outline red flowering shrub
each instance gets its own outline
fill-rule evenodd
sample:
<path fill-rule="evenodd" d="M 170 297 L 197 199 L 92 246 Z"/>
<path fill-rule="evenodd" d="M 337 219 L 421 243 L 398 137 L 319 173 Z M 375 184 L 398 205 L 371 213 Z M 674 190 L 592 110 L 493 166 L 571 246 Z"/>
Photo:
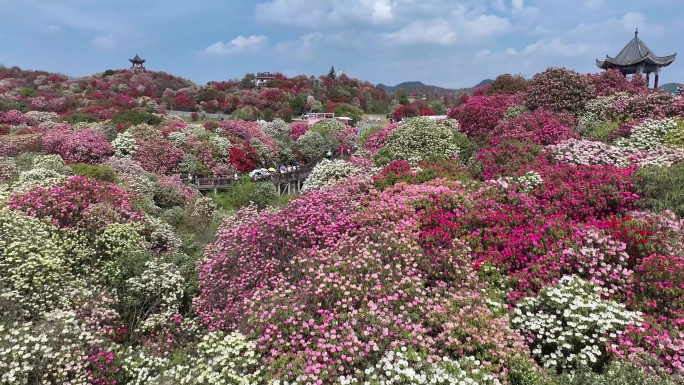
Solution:
<path fill-rule="evenodd" d="M 428 107 L 428 108 L 421 109 L 419 113 L 420 116 L 435 116 L 437 115 L 433 110 Z"/>
<path fill-rule="evenodd" d="M 187 95 L 183 93 L 178 93 L 173 99 L 173 105 L 174 109 L 181 111 L 195 111 L 195 104 L 194 100 Z"/>
<path fill-rule="evenodd" d="M 397 182 L 402 181 L 410 182 L 414 179 L 416 174 L 411 171 L 411 166 L 406 160 L 395 160 L 386 165 L 378 174 L 374 175 L 372 179 L 375 186 L 378 190 L 383 190 L 396 184 Z"/>
<path fill-rule="evenodd" d="M 300 122 L 302 123 L 295 123 L 290 126 L 291 132 L 291 138 L 296 141 L 299 137 L 303 135 L 308 131 L 309 127 L 307 123 L 306 123 Z"/>
<path fill-rule="evenodd" d="M 395 119 L 399 120 L 410 117 L 414 117 L 419 116 L 419 112 L 418 109 L 413 106 L 409 105 L 402 105 L 394 111 L 392 115 Z"/>
<path fill-rule="evenodd" d="M 185 152 L 181 149 L 177 147 L 172 143 L 162 138 L 154 138 L 148 141 L 138 140 L 138 149 L 135 158 L 146 171 L 162 175 L 178 172 L 178 166 L 185 156 Z"/>
<path fill-rule="evenodd" d="M 519 100 L 517 97 L 503 94 L 488 96 L 473 96 L 466 104 L 451 109 L 448 114 L 449 119 L 457 119 L 459 123 L 459 131 L 463 132 L 470 138 L 488 138 L 496 126 L 503 117 L 508 108 L 518 104 Z"/>
<path fill-rule="evenodd" d="M 84 163 L 93 164 L 102 163 L 110 157 L 114 155 L 115 151 L 104 134 L 94 129 L 88 129 L 74 131 L 63 140 L 59 149 L 59 153 L 66 163 Z"/>
<path fill-rule="evenodd" d="M 134 198 L 130 192 L 111 184 L 87 177 L 75 176 L 66 179 L 59 185 L 47 188 L 36 188 L 29 192 L 21 194 L 12 194 L 7 204 L 13 209 L 20 210 L 31 216 L 38 218 L 46 218 L 59 227 L 84 227 L 89 219 L 89 211 L 104 204 L 116 211 L 120 223 L 125 223 L 142 220 L 142 215 L 139 209 L 133 207 L 132 202 Z"/>
<path fill-rule="evenodd" d="M 254 150 L 248 143 L 244 143 L 243 149 L 236 147 L 232 147 L 228 150 L 229 154 L 230 164 L 234 165 L 240 172 L 244 173 L 249 172 L 255 169 L 258 165 L 259 155 Z"/>
<path fill-rule="evenodd" d="M 563 68 L 549 68 L 543 72 L 535 75 L 530 82 L 529 86 L 525 94 L 525 104 L 529 109 L 534 110 L 540 108 L 556 112 L 567 112 L 572 114 L 576 114 L 582 111 L 587 101 L 593 98 L 595 94 L 594 86 L 590 79 L 586 76 Z"/>
<path fill-rule="evenodd" d="M 533 112 L 524 113 L 512 119 L 500 122 L 494 129 L 492 135 L 496 139 L 501 141 L 510 140 L 528 141 L 544 145 L 556 144 L 561 141 L 573 138 L 577 138 L 580 136 L 573 131 L 574 119 L 571 115 L 565 114 L 559 114 L 540 109 L 538 109 Z"/>

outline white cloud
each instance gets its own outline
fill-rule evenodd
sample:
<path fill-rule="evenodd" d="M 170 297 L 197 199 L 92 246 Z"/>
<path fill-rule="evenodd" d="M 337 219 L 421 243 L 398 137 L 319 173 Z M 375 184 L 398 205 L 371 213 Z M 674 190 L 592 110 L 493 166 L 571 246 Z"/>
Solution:
<path fill-rule="evenodd" d="M 512 6 L 513 10 L 519 10 L 517 11 L 524 10 L 525 6 L 524 5 L 524 0 L 512 0 Z"/>
<path fill-rule="evenodd" d="M 319 44 L 323 40 L 324 35 L 318 32 L 303 34 L 298 40 L 279 43 L 275 48 L 279 58 L 289 61 L 306 61 L 311 60 L 315 53 L 315 51 Z"/>
<path fill-rule="evenodd" d="M 313 28 L 324 26 L 345 26 L 349 23 L 358 22 L 372 24 L 382 24 L 393 20 L 395 4 L 401 0 L 362 0 L 352 1 L 329 0 L 272 0 L 256 4 L 255 12 L 257 20 L 263 23 L 294 27 Z"/>
<path fill-rule="evenodd" d="M 594 53 L 600 52 L 599 46 L 591 44 L 579 43 L 564 44 L 560 38 L 554 39 L 543 39 L 528 45 L 523 51 L 522 53 L 526 55 L 544 56 L 563 57 L 569 57 L 582 56 Z"/>
<path fill-rule="evenodd" d="M 220 41 L 210 45 L 205 50 L 206 53 L 214 55 L 227 55 L 236 53 L 255 52 L 261 49 L 267 43 L 267 37 L 262 35 L 252 35 L 248 37 L 239 36 L 226 43 L 220 42 Z"/>
<path fill-rule="evenodd" d="M 425 43 L 441 45 L 450 45 L 455 43 L 458 37 L 458 33 L 452 29 L 452 24 L 443 19 L 414 21 L 404 28 L 392 33 L 385 33 L 384 36 L 392 41 L 405 44 L 412 44 Z"/>
<path fill-rule="evenodd" d="M 517 55 L 519 53 L 513 48 L 507 48 L 505 51 L 506 54 L 513 56 Z"/>
<path fill-rule="evenodd" d="M 97 49 L 103 51 L 112 51 L 116 50 L 121 47 L 121 38 L 113 34 L 105 35 L 95 37 L 92 41 L 93 46 Z"/>
<path fill-rule="evenodd" d="M 491 52 L 490 50 L 484 49 L 485 50 L 481 50 L 475 53 L 475 58 L 479 58 L 487 56 L 491 54 Z"/>

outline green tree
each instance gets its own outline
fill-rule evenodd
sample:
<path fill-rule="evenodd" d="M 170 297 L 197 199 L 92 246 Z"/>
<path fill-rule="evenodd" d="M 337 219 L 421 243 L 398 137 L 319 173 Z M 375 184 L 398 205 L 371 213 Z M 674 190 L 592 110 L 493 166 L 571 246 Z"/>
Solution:
<path fill-rule="evenodd" d="M 349 123 L 352 126 L 362 119 L 363 115 L 363 111 L 361 109 L 351 105 L 347 103 L 340 103 L 332 112 L 337 116 L 341 116 L 348 117 L 352 119 Z"/>
<path fill-rule="evenodd" d="M 300 93 L 290 102 L 290 106 L 296 115 L 300 115 L 306 112 L 307 108 L 306 106 L 307 104 L 307 97 L 308 95 L 301 93 Z"/>
<path fill-rule="evenodd" d="M 336 72 L 334 68 L 334 66 L 332 66 L 328 74 L 328 77 L 332 79 L 336 79 Z"/>
<path fill-rule="evenodd" d="M 399 102 L 399 104 L 404 105 L 409 105 L 410 103 L 408 96 L 408 95 L 405 91 L 401 91 L 401 90 L 397 92 L 397 98 Z"/>

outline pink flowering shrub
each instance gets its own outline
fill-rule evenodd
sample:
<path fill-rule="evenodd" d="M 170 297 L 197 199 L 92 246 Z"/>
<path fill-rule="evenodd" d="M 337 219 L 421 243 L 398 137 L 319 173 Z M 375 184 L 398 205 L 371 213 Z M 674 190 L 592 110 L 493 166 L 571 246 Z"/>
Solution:
<path fill-rule="evenodd" d="M 482 295 L 475 293 L 461 293 L 449 295 L 429 305 L 427 315 L 427 323 L 437 332 L 434 338 L 436 347 L 443 352 L 455 357 L 472 356 L 481 361 L 483 366 L 492 366 L 492 372 L 497 373 L 505 372 L 510 365 L 510 360 L 523 357 L 531 361 L 531 354 L 523 336 L 517 331 L 512 329 L 510 321 L 504 312 L 496 314 L 482 302 Z"/>
<path fill-rule="evenodd" d="M 661 119 L 673 115 L 669 107 L 673 103 L 674 95 L 662 92 L 645 92 L 634 95 L 628 98 L 620 99 L 613 103 L 612 108 L 614 114 L 622 117 L 623 120 L 628 120 Z"/>
<path fill-rule="evenodd" d="M 646 92 L 648 91 L 646 87 L 642 87 L 629 81 L 618 69 L 609 69 L 597 74 L 587 74 L 588 77 L 594 85 L 596 96 L 609 96 L 619 92 L 637 93 Z"/>
<path fill-rule="evenodd" d="M 367 139 L 364 144 L 364 150 L 374 153 L 378 151 L 380 148 L 384 147 L 389 136 L 396 128 L 400 126 L 399 124 L 390 124 L 382 129 L 371 134 Z"/>
<path fill-rule="evenodd" d="M 82 163 L 95 164 L 104 162 L 110 157 L 114 155 L 114 150 L 107 138 L 102 132 L 89 128 L 84 130 L 74 131 L 63 140 L 59 148 L 59 153 L 66 163 Z"/>
<path fill-rule="evenodd" d="M 20 125 L 25 122 L 24 116 L 20 111 L 16 110 L 10 110 L 4 113 L 0 112 L 0 124 L 6 124 L 15 126 Z"/>
<path fill-rule="evenodd" d="M 597 284 L 606 290 L 609 297 L 624 300 L 631 298 L 633 291 L 634 272 L 630 265 L 630 258 L 627 252 L 627 245 L 598 229 L 591 227 L 582 227 L 578 232 L 579 241 L 563 251 L 563 256 L 572 271 L 589 282 Z"/>
<path fill-rule="evenodd" d="M 243 140 L 248 141 L 253 137 L 257 135 L 257 133 L 261 131 L 258 123 L 254 121 L 234 120 L 227 120 L 225 121 L 219 122 L 219 131 L 226 136 L 233 136 L 239 138 Z"/>
<path fill-rule="evenodd" d="M 457 119 L 459 123 L 459 131 L 464 133 L 470 138 L 489 138 L 492 134 L 492 132 L 499 122 L 504 116 L 508 108 L 519 104 L 520 98 L 514 95 L 499 94 L 488 96 L 475 96 L 469 99 L 468 102 L 459 107 L 453 108 L 448 112 L 448 118 L 453 119 Z"/>
<path fill-rule="evenodd" d="M 667 255 L 654 254 L 642 259 L 640 264 L 636 269 L 635 277 L 636 285 L 634 290 L 637 302 L 642 303 L 645 310 L 650 312 L 667 316 L 672 315 L 680 314 L 684 315 L 684 257 L 679 255 Z"/>
<path fill-rule="evenodd" d="M 290 125 L 291 132 L 291 136 L 292 140 L 296 140 L 303 135 L 308 131 L 309 127 L 307 123 L 299 122 L 301 123 L 295 123 Z"/>
<path fill-rule="evenodd" d="M 684 376 L 684 317 L 680 314 L 671 318 L 648 315 L 642 324 L 629 326 L 626 332 L 618 336 L 617 341 L 609 346 L 609 350 L 619 359 L 630 359 L 642 364 L 642 366 L 653 366 L 654 363 L 667 369 L 672 373 L 680 376 Z"/>
<path fill-rule="evenodd" d="M 133 206 L 133 196 L 125 190 L 111 184 L 87 177 L 76 176 L 65 179 L 60 185 L 47 188 L 37 188 L 24 194 L 12 194 L 7 205 L 13 209 L 22 211 L 31 216 L 38 218 L 46 218 L 59 227 L 82 227 L 88 220 L 89 211 L 101 204 L 109 205 L 117 212 L 121 223 L 140 221 L 142 217 L 141 211 Z"/>
<path fill-rule="evenodd" d="M 188 204 L 198 195 L 197 191 L 189 187 L 181 181 L 179 175 L 172 175 L 168 176 L 163 176 L 159 178 L 157 191 L 155 193 L 155 202 L 161 207 L 168 207 L 179 206 L 183 207 Z"/>
<path fill-rule="evenodd" d="M 511 140 L 528 141 L 543 145 L 556 144 L 561 141 L 580 137 L 573 129 L 574 119 L 572 116 L 565 114 L 559 114 L 540 109 L 538 109 L 533 112 L 524 113 L 512 119 L 500 122 L 493 130 L 493 136 L 498 140 Z"/>
<path fill-rule="evenodd" d="M 593 98 L 595 94 L 595 90 L 591 80 L 586 76 L 564 68 L 549 68 L 543 72 L 536 74 L 531 80 L 525 95 L 525 104 L 529 109 L 534 110 L 540 108 L 556 112 L 564 112 L 576 114 L 582 111 L 587 101 Z"/>
<path fill-rule="evenodd" d="M 146 171 L 164 175 L 177 172 L 179 164 L 183 159 L 185 155 L 184 151 L 165 139 L 158 138 L 154 138 L 148 141 L 138 140 L 138 151 L 134 157 Z"/>

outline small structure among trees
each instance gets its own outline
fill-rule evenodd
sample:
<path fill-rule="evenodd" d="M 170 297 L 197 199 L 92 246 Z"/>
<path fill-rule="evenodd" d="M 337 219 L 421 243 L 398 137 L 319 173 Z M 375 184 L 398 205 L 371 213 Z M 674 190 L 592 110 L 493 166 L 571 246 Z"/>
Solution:
<path fill-rule="evenodd" d="M 270 81 L 275 79 L 275 75 L 274 73 L 266 72 L 260 72 L 256 74 L 255 85 L 258 87 L 263 87 L 267 85 Z"/>
<path fill-rule="evenodd" d="M 655 73 L 654 89 L 658 88 L 658 81 L 660 69 L 669 65 L 676 59 L 676 53 L 671 55 L 661 57 L 656 55 L 647 47 L 643 41 L 638 38 L 638 28 L 633 39 L 614 58 L 607 55 L 604 61 L 596 60 L 596 65 L 604 70 L 612 68 L 618 69 L 624 75 L 633 74 L 637 73 L 641 74 L 645 73 L 648 85 L 650 85 L 650 73 Z"/>
<path fill-rule="evenodd" d="M 135 71 L 139 71 L 146 72 L 145 65 L 144 67 L 145 60 L 141 58 L 140 58 L 138 54 L 136 54 L 136 55 L 133 59 L 129 59 L 129 60 L 132 64 L 130 69 Z"/>

